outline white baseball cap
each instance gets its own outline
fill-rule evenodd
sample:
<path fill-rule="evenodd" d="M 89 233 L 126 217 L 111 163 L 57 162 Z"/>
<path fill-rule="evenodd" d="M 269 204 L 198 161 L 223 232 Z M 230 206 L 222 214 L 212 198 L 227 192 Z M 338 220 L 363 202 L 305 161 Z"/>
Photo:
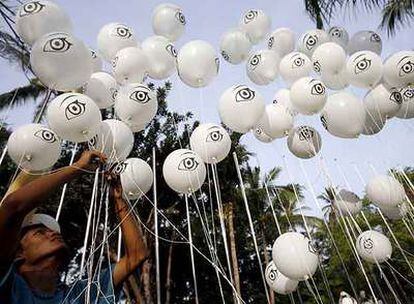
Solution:
<path fill-rule="evenodd" d="M 54 218 L 46 214 L 43 214 L 40 213 L 36 214 L 30 214 L 26 216 L 22 224 L 22 228 L 25 228 L 36 225 L 43 225 L 49 229 L 56 232 L 61 233 L 60 225 L 58 223 Z"/>

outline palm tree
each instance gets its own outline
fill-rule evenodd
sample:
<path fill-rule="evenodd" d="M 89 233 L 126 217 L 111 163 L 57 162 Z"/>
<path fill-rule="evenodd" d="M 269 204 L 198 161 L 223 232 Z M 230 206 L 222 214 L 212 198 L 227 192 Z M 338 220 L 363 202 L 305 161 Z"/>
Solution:
<path fill-rule="evenodd" d="M 322 208 L 324 215 L 328 222 L 331 222 L 332 218 L 335 221 L 337 217 L 337 214 L 333 206 L 333 202 L 335 198 L 337 191 L 335 188 L 331 187 L 326 187 L 324 190 L 317 198 L 324 202 L 324 206 Z"/>

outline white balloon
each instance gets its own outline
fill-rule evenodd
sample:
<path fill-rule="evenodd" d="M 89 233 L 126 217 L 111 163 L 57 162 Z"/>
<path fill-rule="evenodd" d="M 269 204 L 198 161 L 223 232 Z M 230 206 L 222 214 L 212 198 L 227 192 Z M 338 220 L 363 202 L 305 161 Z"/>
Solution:
<path fill-rule="evenodd" d="M 394 117 L 400 109 L 402 104 L 403 98 L 400 92 L 394 89 L 388 89 L 382 84 L 380 84 L 368 92 L 364 98 L 364 104 L 366 109 L 375 120 L 383 120 Z M 382 119 L 375 119 L 377 118 L 384 118 Z"/>
<path fill-rule="evenodd" d="M 383 234 L 374 230 L 368 230 L 361 233 L 358 237 L 356 241 L 356 248 L 358 253 L 362 259 L 368 262 L 376 264 L 377 263 L 381 263 L 391 258 L 392 252 L 392 247 L 391 243 L 387 237 Z"/>
<path fill-rule="evenodd" d="M 90 51 L 82 41 L 66 33 L 51 33 L 41 37 L 36 41 L 31 50 L 30 59 L 31 66 L 35 74 L 43 84 L 51 89 L 62 91 L 76 90 L 85 84 L 92 74 L 92 60 Z"/>
<path fill-rule="evenodd" d="M 349 35 L 345 28 L 336 26 L 329 28 L 328 34 L 331 41 L 336 43 L 343 47 L 345 50 L 347 46 L 349 41 Z"/>
<path fill-rule="evenodd" d="M 414 51 L 400 51 L 392 55 L 385 61 L 384 66 L 384 79 L 389 85 L 399 87 L 405 86 L 414 83 Z"/>
<path fill-rule="evenodd" d="M 99 32 L 97 38 L 97 43 L 98 49 L 100 53 L 106 61 L 111 62 L 119 51 L 125 48 L 130 47 L 138 47 L 139 44 L 132 29 L 126 25 L 121 23 L 109 23 L 102 27 Z"/>
<path fill-rule="evenodd" d="M 251 54 L 247 62 L 246 67 L 247 75 L 251 81 L 258 85 L 266 85 L 272 82 L 277 78 L 280 60 L 279 56 L 276 52 L 269 50 L 260 50 Z"/>
<path fill-rule="evenodd" d="M 90 49 L 92 60 L 92 70 L 94 73 L 102 71 L 103 66 L 103 62 L 101 57 L 97 53 L 95 50 L 91 49 Z"/>
<path fill-rule="evenodd" d="M 364 104 L 365 111 L 366 113 L 365 118 L 364 127 L 361 133 L 365 135 L 373 135 L 378 133 L 382 130 L 386 123 L 387 119 L 383 116 L 378 113 L 377 109 L 374 108 L 372 104 Z"/>
<path fill-rule="evenodd" d="M 176 62 L 177 52 L 173 44 L 166 38 L 162 36 L 152 36 L 143 41 L 141 46 L 147 57 L 148 61 L 148 73 L 151 78 L 159 80 L 164 79 L 170 76 L 175 72 L 176 68 Z"/>
<path fill-rule="evenodd" d="M 382 50 L 382 44 L 381 37 L 376 33 L 372 31 L 359 31 L 353 35 L 349 41 L 347 48 L 348 48 L 348 53 L 351 55 L 357 52 L 362 51 L 370 51 L 380 55 Z"/>
<path fill-rule="evenodd" d="M 278 271 L 273 261 L 270 261 L 268 265 L 266 266 L 265 275 L 266 281 L 269 287 L 276 293 L 286 295 L 291 293 L 296 290 L 299 282 L 295 280 L 292 280 L 288 278 Z"/>
<path fill-rule="evenodd" d="M 285 88 L 284 88 L 277 91 L 273 98 L 273 104 L 280 104 L 284 106 L 289 110 L 290 114 L 294 117 L 298 114 L 297 110 L 295 109 L 290 99 L 290 90 Z"/>
<path fill-rule="evenodd" d="M 326 72 L 327 73 L 336 74 L 340 72 L 345 66 L 346 62 L 346 54 L 343 48 L 339 44 L 332 42 L 327 42 L 318 46 L 313 53 L 312 59 L 314 70 L 318 73 Z"/>
<path fill-rule="evenodd" d="M 331 73 L 322 71 L 321 74 L 321 79 L 326 86 L 327 87 L 332 90 L 341 90 L 349 86 L 349 82 L 347 76 L 346 68 L 344 67 L 342 70 L 337 73 Z"/>
<path fill-rule="evenodd" d="M 266 134 L 273 139 L 280 138 L 287 136 L 289 132 L 293 127 L 294 119 L 290 112 L 284 105 L 280 104 L 271 104 L 266 106 L 265 110 L 262 116 L 255 127 L 255 130 L 260 129 Z"/>
<path fill-rule="evenodd" d="M 141 83 L 144 79 L 147 73 L 148 69 L 148 59 L 145 52 L 141 49 L 137 47 L 128 47 L 123 49 L 122 49 L 117 53 L 112 62 L 113 72 L 114 76 L 118 83 L 122 84 L 137 83 Z"/>
<path fill-rule="evenodd" d="M 118 117 L 130 127 L 133 132 L 137 132 L 143 130 L 146 126 L 156 115 L 158 108 L 158 104 L 156 94 L 150 88 L 143 84 L 137 83 L 122 86 L 116 98 L 115 111 Z"/>
<path fill-rule="evenodd" d="M 109 74 L 105 72 L 97 72 L 92 74 L 90 79 L 85 85 L 83 93 L 91 98 L 97 104 L 100 109 L 104 109 L 110 107 L 114 104 L 115 100 L 118 90 L 118 85 L 115 79 Z"/>
<path fill-rule="evenodd" d="M 192 133 L 190 139 L 190 143 L 191 149 L 197 153 L 201 157 L 205 163 L 217 163 L 221 161 L 226 158 L 230 151 L 231 147 L 231 141 L 230 137 L 228 133 L 224 128 L 219 125 L 211 123 L 206 123 L 198 126 Z"/>
<path fill-rule="evenodd" d="M 260 126 L 256 126 L 252 131 L 255 137 L 255 138 L 264 143 L 269 143 L 273 141 L 274 139 L 264 132 L 264 131 Z"/>
<path fill-rule="evenodd" d="M 10 136 L 7 143 L 7 151 L 11 159 L 21 168 L 31 171 L 38 171 L 47 169 L 53 166 L 59 158 L 61 151 L 60 141 L 56 134 L 51 130 L 39 124 L 28 124 L 20 127 L 13 132 Z"/>
<path fill-rule="evenodd" d="M 317 251 L 315 249 L 308 238 L 301 234 L 296 232 L 288 232 L 279 236 L 273 245 L 272 254 L 273 261 L 278 270 L 288 278 L 301 281 L 306 280 L 314 275 L 317 269 L 319 260 Z"/>
<path fill-rule="evenodd" d="M 206 177 L 206 169 L 203 160 L 193 151 L 186 149 L 178 149 L 169 154 L 165 160 L 163 166 L 163 176 L 168 186 L 176 192 L 187 194 L 191 193 L 199 189 L 202 185 Z"/>
<path fill-rule="evenodd" d="M 246 60 L 252 47 L 252 44 L 249 39 L 246 33 L 238 29 L 234 29 L 228 31 L 222 35 L 220 43 L 220 51 L 223 58 L 228 62 L 232 64 L 238 64 Z"/>
<path fill-rule="evenodd" d="M 346 66 L 347 76 L 350 84 L 357 87 L 366 88 L 372 88 L 381 80 L 383 72 L 383 67 L 381 57 L 375 53 L 370 51 L 361 51 L 353 54 L 348 60 Z"/>
<path fill-rule="evenodd" d="M 65 11 L 57 4 L 51 1 L 43 0 L 32 1 L 34 0 L 24 3 L 17 12 L 15 20 L 16 24 L 16 31 L 22 39 L 23 41 L 32 46 L 38 39 L 46 34 L 53 32 L 59 32 L 72 33 L 72 25 L 69 17 Z"/>
<path fill-rule="evenodd" d="M 279 67 L 280 73 L 281 76 L 288 86 L 292 84 L 297 80 L 303 77 L 309 76 L 312 70 L 312 63 L 308 56 L 302 53 L 298 52 L 293 52 L 286 55 L 281 59 Z"/>
<path fill-rule="evenodd" d="M 124 194 L 127 198 L 131 200 L 135 200 L 140 198 L 144 195 L 151 189 L 153 182 L 153 173 L 151 168 L 144 160 L 137 158 L 128 158 L 123 162 L 119 163 L 114 169 L 115 173 L 120 175 L 121 184 Z"/>
<path fill-rule="evenodd" d="M 338 210 L 340 215 L 342 216 L 355 215 L 361 211 L 362 207 L 362 202 L 360 198 L 354 193 L 350 191 L 343 189 L 336 194 L 336 195 L 333 202 L 333 206 L 334 206 L 336 210 Z"/>
<path fill-rule="evenodd" d="M 369 180 L 368 184 L 366 186 L 366 191 L 368 199 L 373 203 L 379 207 L 389 208 L 394 207 L 401 203 L 405 200 L 405 192 L 404 188 L 400 183 L 400 182 L 393 177 L 386 175 L 377 175 Z"/>
<path fill-rule="evenodd" d="M 268 39 L 268 46 L 269 50 L 275 51 L 282 57 L 289 53 L 293 52 L 295 48 L 295 34 L 291 29 L 287 28 L 279 28 L 277 29 L 271 33 Z"/>
<path fill-rule="evenodd" d="M 402 96 L 403 100 L 402 105 L 399 111 L 397 112 L 396 117 L 404 119 L 407 119 L 414 118 L 414 84 L 401 89 L 400 93 Z"/>
<path fill-rule="evenodd" d="M 254 127 L 263 114 L 265 109 L 265 106 L 263 98 L 260 93 L 244 85 L 239 85 L 228 88 L 221 96 L 219 102 L 219 112 L 222 122 L 235 132 L 246 133 Z M 243 119 L 239 118 L 243 117 Z"/>
<path fill-rule="evenodd" d="M 326 102 L 327 98 L 327 94 L 325 85 L 319 80 L 309 77 L 303 77 L 294 82 L 290 90 L 290 99 L 295 109 L 300 113 L 306 115 L 312 115 L 319 112 L 324 106 Z"/>
<path fill-rule="evenodd" d="M 350 93 L 343 91 L 331 95 L 328 97 L 327 102 L 321 114 L 321 121 L 325 129 L 334 136 L 345 138 L 354 138 L 359 136 L 363 129 L 365 121 L 365 109 L 362 102 L 357 97 Z"/>
<path fill-rule="evenodd" d="M 217 75 L 219 71 L 219 59 L 213 46 L 206 42 L 201 40 L 194 40 L 185 44 L 178 52 L 177 63 L 178 74 L 181 80 L 186 84 L 192 87 L 198 88 L 199 87 L 204 87 L 210 84 Z"/>
<path fill-rule="evenodd" d="M 186 19 L 180 7 L 176 5 L 168 3 L 164 3 L 159 5 L 154 9 L 152 17 L 152 27 L 155 34 L 163 36 L 167 38 L 171 41 L 175 41 L 179 39 L 184 32 L 185 31 Z"/>
<path fill-rule="evenodd" d="M 407 214 L 409 210 L 410 207 L 407 202 L 403 202 L 403 203 L 394 207 L 386 208 L 387 207 L 382 207 L 380 208 L 383 214 L 388 218 L 392 220 L 398 220 L 404 218 Z"/>
<path fill-rule="evenodd" d="M 271 20 L 269 16 L 264 13 L 264 11 L 256 9 L 252 9 L 245 12 L 240 22 L 240 29 L 244 31 L 248 36 L 252 44 L 256 44 L 263 40 L 269 32 L 271 28 Z"/>
<path fill-rule="evenodd" d="M 287 141 L 288 147 L 292 154 L 299 158 L 308 159 L 313 157 L 318 154 L 321 148 L 322 144 L 320 135 L 318 131 L 311 127 L 307 126 L 300 126 L 292 129 L 289 134 Z"/>
<path fill-rule="evenodd" d="M 340 298 L 338 304 L 358 304 L 358 302 L 352 297 L 347 293 L 343 291 L 340 294 Z"/>
<path fill-rule="evenodd" d="M 313 29 L 315 30 L 310 30 L 304 33 L 299 39 L 298 43 L 298 47 L 299 51 L 305 54 L 310 57 L 311 57 L 315 49 L 320 45 L 326 42 L 329 42 L 329 37 L 327 33 L 323 30 L 317 29 Z"/>
<path fill-rule="evenodd" d="M 56 97 L 48 106 L 46 116 L 49 127 L 62 139 L 77 142 L 86 142 L 95 136 L 98 132 L 101 121 L 101 114 L 99 109 L 95 102 L 89 97 L 83 94 L 75 93 L 65 93 Z"/>

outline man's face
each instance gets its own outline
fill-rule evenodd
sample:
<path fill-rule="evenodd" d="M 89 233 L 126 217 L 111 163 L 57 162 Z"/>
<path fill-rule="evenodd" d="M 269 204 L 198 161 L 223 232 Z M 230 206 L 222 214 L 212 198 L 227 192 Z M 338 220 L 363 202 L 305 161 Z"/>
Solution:
<path fill-rule="evenodd" d="M 46 227 L 42 225 L 38 225 L 40 226 L 35 226 L 27 231 L 21 240 L 21 256 L 29 263 L 35 263 L 47 257 L 54 255 L 60 255 L 66 251 L 66 245 L 62 238 L 61 234 Z"/>

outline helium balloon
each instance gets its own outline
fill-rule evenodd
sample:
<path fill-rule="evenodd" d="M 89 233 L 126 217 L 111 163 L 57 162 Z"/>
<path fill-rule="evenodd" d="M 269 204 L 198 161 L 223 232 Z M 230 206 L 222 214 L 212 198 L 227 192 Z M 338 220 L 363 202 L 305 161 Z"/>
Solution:
<path fill-rule="evenodd" d="M 337 73 L 332 73 L 321 71 L 321 79 L 323 83 L 324 83 L 326 87 L 332 90 L 341 90 L 349 86 L 349 82 L 347 78 L 347 73 L 345 67 L 342 70 Z"/>
<path fill-rule="evenodd" d="M 251 54 L 247 62 L 246 68 L 249 79 L 253 82 L 258 85 L 266 85 L 270 83 L 276 79 L 278 75 L 278 70 L 280 59 L 277 53 L 273 51 L 269 50 L 261 50 Z"/>
<path fill-rule="evenodd" d="M 310 57 L 311 57 L 315 49 L 320 45 L 326 42 L 329 42 L 329 38 L 328 34 L 324 31 L 319 29 L 313 29 L 315 30 L 310 30 L 304 33 L 299 39 L 298 43 L 298 47 L 299 51 L 305 54 Z"/>
<path fill-rule="evenodd" d="M 355 95 L 343 91 L 330 95 L 324 108 L 321 115 L 321 121 L 325 129 L 334 136 L 345 138 L 357 138 L 363 129 L 365 121 L 365 109 L 363 105 Z"/>
<path fill-rule="evenodd" d="M 346 49 L 347 46 L 349 41 L 349 37 L 348 33 L 345 28 L 336 26 L 329 28 L 328 34 L 330 39 L 330 41 L 334 42 L 338 44 L 343 48 Z"/>
<path fill-rule="evenodd" d="M 48 169 L 54 165 L 59 158 L 61 151 L 60 141 L 56 134 L 51 130 L 39 124 L 28 124 L 17 128 L 10 136 L 7 145 L 8 150 L 7 151 L 10 157 L 20 168 L 31 171 L 38 171 Z"/>
<path fill-rule="evenodd" d="M 165 160 L 163 166 L 163 176 L 168 186 L 175 191 L 179 193 L 188 194 L 198 190 L 202 185 L 206 177 L 206 169 L 203 160 L 193 151 L 186 149 L 178 149 L 169 154 Z"/>
<path fill-rule="evenodd" d="M 366 191 L 368 199 L 373 203 L 379 207 L 388 208 L 394 207 L 406 200 L 405 199 L 406 197 L 405 191 L 403 187 L 398 180 L 393 177 L 386 175 L 378 175 L 372 178 L 371 178 L 366 186 Z"/>
<path fill-rule="evenodd" d="M 91 77 L 84 87 L 84 94 L 88 96 L 97 104 L 100 109 L 104 109 L 110 107 L 114 104 L 115 100 L 118 90 L 118 85 L 115 79 L 109 74 L 105 72 L 95 72 Z"/>
<path fill-rule="evenodd" d="M 184 32 L 185 31 L 186 19 L 180 7 L 173 4 L 166 3 L 159 5 L 154 9 L 152 17 L 152 26 L 153 30 L 156 35 L 164 36 L 171 41 L 175 41 L 179 39 Z"/>
<path fill-rule="evenodd" d="M 366 112 L 364 125 L 363 130 L 360 132 L 365 135 L 373 135 L 378 133 L 382 130 L 386 123 L 386 117 L 385 117 L 379 113 L 377 109 L 375 109 L 374 105 L 370 104 L 364 104 L 365 112 Z"/>
<path fill-rule="evenodd" d="M 205 163 L 217 163 L 221 161 L 226 158 L 230 151 L 231 147 L 231 141 L 230 137 L 228 133 L 224 128 L 219 125 L 211 123 L 206 123 L 198 126 L 192 133 L 190 139 L 190 143 L 191 149 L 195 152 L 202 158 Z"/>
<path fill-rule="evenodd" d="M 265 14 L 262 10 L 252 9 L 245 12 L 240 22 L 240 29 L 246 33 L 253 44 L 257 44 L 266 37 L 270 30 L 271 26 L 271 20 L 269 16 Z"/>
<path fill-rule="evenodd" d="M 292 280 L 288 278 L 278 271 L 273 261 L 270 261 L 268 265 L 266 266 L 265 275 L 266 281 L 269 287 L 275 292 L 279 294 L 283 294 L 284 295 L 289 294 L 296 290 L 299 282 L 295 280 Z"/>
<path fill-rule="evenodd" d="M 273 141 L 274 139 L 264 132 L 264 131 L 260 126 L 256 126 L 252 131 L 255 137 L 255 138 L 264 143 L 269 143 Z"/>
<path fill-rule="evenodd" d="M 333 74 L 337 74 L 344 68 L 346 61 L 346 54 L 344 50 L 341 46 L 336 43 L 332 42 L 327 42 L 318 46 L 315 50 L 312 56 L 312 60 L 314 69 L 317 73 L 325 72 Z"/>
<path fill-rule="evenodd" d="M 290 97 L 290 90 L 285 88 L 283 89 L 278 90 L 273 98 L 273 104 L 280 104 L 286 107 L 289 112 L 293 117 L 297 115 L 298 113 L 291 102 Z"/>
<path fill-rule="evenodd" d="M 333 206 L 334 206 L 336 210 L 338 210 L 340 215 L 342 216 L 355 215 L 361 211 L 362 207 L 362 202 L 360 198 L 354 193 L 350 191 L 343 189 L 336 194 L 336 195 L 333 201 Z"/>
<path fill-rule="evenodd" d="M 173 44 L 166 38 L 162 36 L 153 36 L 148 38 L 143 42 L 141 46 L 147 57 L 148 61 L 148 73 L 151 78 L 159 80 L 164 79 L 172 75 L 176 68 L 176 62 L 177 52 Z"/>
<path fill-rule="evenodd" d="M 323 108 L 325 104 L 327 99 L 326 88 L 324 84 L 320 80 L 309 77 L 304 77 L 297 80 L 292 86 L 290 92 L 290 99 L 295 109 L 300 113 L 306 115 L 312 115 L 319 112 Z"/>
<path fill-rule="evenodd" d="M 151 189 L 153 182 L 153 173 L 151 168 L 144 160 L 137 158 L 129 158 L 120 163 L 115 167 L 113 172 L 120 175 L 120 178 L 123 192 L 126 197 L 131 200 L 135 200 L 140 198 L 144 195 Z"/>
<path fill-rule="evenodd" d="M 226 32 L 222 35 L 220 43 L 220 51 L 223 58 L 228 62 L 232 64 L 238 64 L 246 60 L 252 47 L 252 44 L 249 39 L 246 33 L 238 29 L 234 29 Z"/>
<path fill-rule="evenodd" d="M 132 29 L 126 25 L 121 23 L 109 23 L 102 27 L 99 32 L 97 38 L 97 43 L 98 49 L 100 53 L 106 61 L 111 62 L 119 51 L 125 48 L 138 46 L 138 42 Z"/>
<path fill-rule="evenodd" d="M 43 0 L 38 0 L 36 1 L 28 1 L 21 6 L 17 12 L 15 20 L 16 26 L 16 30 L 19 35 L 27 44 L 32 45 L 41 37 L 52 32 L 59 32 L 72 33 L 72 25 L 69 17 L 63 9 L 57 4 L 51 1 Z"/>
<path fill-rule="evenodd" d="M 294 51 L 295 47 L 295 33 L 291 30 L 288 28 L 278 28 L 270 34 L 270 36 L 268 39 L 268 46 L 269 50 L 275 51 L 282 57 Z"/>
<path fill-rule="evenodd" d="M 177 64 L 178 74 L 181 80 L 186 84 L 192 87 L 198 88 L 199 87 L 204 87 L 211 83 L 217 75 L 219 71 L 219 58 L 217 57 L 215 49 L 207 42 L 200 40 L 194 40 L 185 44 L 179 51 L 177 59 Z"/>
<path fill-rule="evenodd" d="M 364 102 L 366 109 L 370 111 L 370 114 L 378 117 L 385 118 L 391 118 L 395 116 L 400 109 L 402 104 L 403 98 L 400 92 L 394 89 L 389 90 L 382 84 L 380 84 L 368 92 L 364 98 Z"/>
<path fill-rule="evenodd" d="M 375 86 L 381 79 L 383 71 L 382 61 L 380 57 L 376 53 L 369 51 L 361 51 L 353 54 L 348 60 L 346 66 L 347 76 L 350 84 L 357 87 L 366 88 L 371 88 Z"/>
<path fill-rule="evenodd" d="M 237 85 L 229 88 L 221 95 L 219 103 L 219 112 L 222 122 L 235 132 L 246 133 L 254 127 L 263 114 L 265 109 L 264 100 L 260 93 L 244 85 Z M 243 120 L 239 118 L 243 116 Z"/>
<path fill-rule="evenodd" d="M 92 60 L 92 69 L 94 73 L 102 71 L 103 64 L 102 59 L 96 52 L 95 50 L 90 49 Z"/>
<path fill-rule="evenodd" d="M 49 126 L 61 139 L 77 142 L 86 142 L 95 136 L 98 132 L 101 121 L 101 114 L 99 109 L 95 102 L 89 97 L 85 95 L 77 93 L 65 93 L 56 97 L 48 106 L 46 116 Z"/>
<path fill-rule="evenodd" d="M 117 96 L 115 106 L 115 111 L 118 117 L 131 128 L 132 132 L 137 132 L 143 130 L 146 126 L 156 115 L 158 108 L 158 104 L 155 92 L 153 92 L 150 88 L 143 84 L 135 83 L 121 87 Z"/>
<path fill-rule="evenodd" d="M 414 118 L 414 85 L 410 85 L 400 90 L 400 94 L 402 95 L 403 100 L 402 105 L 399 111 L 397 112 L 396 117 L 404 119 L 407 119 Z"/>
<path fill-rule="evenodd" d="M 255 127 L 255 130 L 260 129 L 266 134 L 273 139 L 280 138 L 284 137 L 288 135 L 293 126 L 294 119 L 290 112 L 286 107 L 281 104 L 271 104 L 266 106 L 265 110 L 262 116 Z"/>
<path fill-rule="evenodd" d="M 148 70 L 148 59 L 145 52 L 141 49 L 137 47 L 128 47 L 119 51 L 116 55 L 112 63 L 113 71 L 114 76 L 118 83 L 122 84 L 137 83 L 141 83 L 146 75 Z"/>
<path fill-rule="evenodd" d="M 279 68 L 281 76 L 288 86 L 292 84 L 297 80 L 310 74 L 312 70 L 312 63 L 310 59 L 305 54 L 298 52 L 293 52 L 284 56 L 280 62 Z"/>
<path fill-rule="evenodd" d="M 374 230 L 368 230 L 361 233 L 358 237 L 356 241 L 356 248 L 358 253 L 362 259 L 368 262 L 376 264 L 384 262 L 391 258 L 392 252 L 392 247 L 391 243 L 387 237 L 383 234 Z"/>
<path fill-rule="evenodd" d="M 307 126 L 300 126 L 294 128 L 290 131 L 288 136 L 287 143 L 289 150 L 297 157 L 304 159 L 308 159 L 314 157 L 320 151 L 322 144 L 320 135 L 317 130 L 311 127 Z"/>
<path fill-rule="evenodd" d="M 348 53 L 351 55 L 358 52 L 363 51 L 370 51 L 380 55 L 382 50 L 382 44 L 381 37 L 376 33 L 372 31 L 359 31 L 353 35 L 349 41 L 348 46 Z"/>
<path fill-rule="evenodd" d="M 34 73 L 44 85 L 53 90 L 64 91 L 76 90 L 85 84 L 92 74 L 92 60 L 90 51 L 82 41 L 66 33 L 50 33 L 38 39 L 32 48 L 30 56 L 30 63 Z"/>
<path fill-rule="evenodd" d="M 408 203 L 404 202 L 403 203 L 397 206 L 389 208 L 382 207 L 380 208 L 383 214 L 388 218 L 392 220 L 398 220 L 404 218 L 407 214 L 409 210 L 410 207 L 409 207 Z"/>
<path fill-rule="evenodd" d="M 339 304 L 358 304 L 358 302 L 352 297 L 347 293 L 343 291 L 340 294 Z"/>
<path fill-rule="evenodd" d="M 287 277 L 293 280 L 303 281 L 313 276 L 317 269 L 319 260 L 317 252 L 308 238 L 301 234 L 296 232 L 288 232 L 279 236 L 273 245 L 272 254 L 273 261 L 278 270 Z"/>
<path fill-rule="evenodd" d="M 405 86 L 414 83 L 414 51 L 401 51 L 394 54 L 387 59 L 384 64 L 384 78 L 385 82 L 392 86 L 399 87 Z"/>

